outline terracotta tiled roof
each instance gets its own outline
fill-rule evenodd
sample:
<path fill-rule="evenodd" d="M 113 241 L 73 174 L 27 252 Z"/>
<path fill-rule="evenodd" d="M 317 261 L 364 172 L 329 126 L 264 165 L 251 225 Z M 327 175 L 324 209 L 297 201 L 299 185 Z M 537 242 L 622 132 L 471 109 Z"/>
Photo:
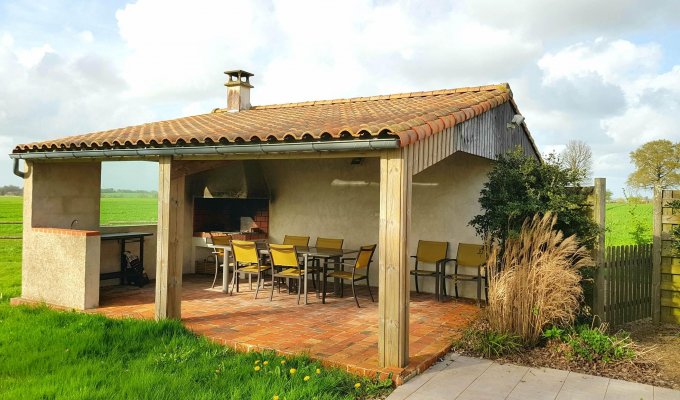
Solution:
<path fill-rule="evenodd" d="M 212 113 L 163 121 L 21 145 L 14 149 L 15 153 L 31 151 L 150 147 L 167 145 L 184 146 L 210 145 L 249 142 L 266 142 L 352 138 L 399 137 L 401 146 L 405 146 L 471 118 L 511 100 L 512 94 L 508 84 L 486 86 L 346 99 L 330 100 L 253 107 L 249 110 L 234 113 L 218 110 Z"/>

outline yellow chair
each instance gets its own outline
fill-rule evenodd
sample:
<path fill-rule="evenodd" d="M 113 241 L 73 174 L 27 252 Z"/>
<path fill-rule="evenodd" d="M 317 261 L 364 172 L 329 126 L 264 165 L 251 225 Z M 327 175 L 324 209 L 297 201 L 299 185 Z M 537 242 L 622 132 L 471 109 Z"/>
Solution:
<path fill-rule="evenodd" d="M 335 238 L 327 238 L 317 237 L 315 247 L 325 249 L 341 250 L 343 246 L 344 240 Z M 316 289 L 316 281 L 319 273 L 321 269 L 320 260 L 318 257 L 312 257 L 310 260 L 312 265 L 308 268 L 308 272 L 312 273 L 313 277 L 312 281 L 315 289 Z M 342 259 L 341 262 L 345 262 Z"/>
<path fill-rule="evenodd" d="M 442 284 L 440 266 L 441 263 L 447 259 L 448 246 L 448 242 L 444 242 L 419 240 L 416 255 L 410 257 L 415 258 L 415 263 L 414 270 L 409 271 L 411 275 L 414 275 L 416 291 L 419 294 L 419 287 L 418 278 L 422 276 L 433 277 L 435 278 L 435 294 L 438 299 L 440 298 L 440 292 Z M 436 268 L 433 270 L 418 269 L 423 264 L 433 264 Z"/>
<path fill-rule="evenodd" d="M 324 276 L 324 287 L 322 290 L 323 301 L 325 302 L 325 290 L 327 277 L 338 278 L 342 280 L 350 280 L 353 294 L 357 307 L 360 307 L 356 293 L 355 286 L 355 282 L 361 280 L 366 280 L 368 289 L 372 302 L 374 301 L 369 281 L 369 270 L 373 255 L 377 245 L 371 245 L 367 246 L 362 246 L 355 260 L 354 264 L 339 264 L 352 267 L 352 272 L 340 270 L 331 272 L 326 276 Z"/>
<path fill-rule="evenodd" d="M 450 262 L 454 262 L 454 274 L 444 274 L 445 279 L 450 279 L 454 281 L 456 298 L 459 298 L 458 287 L 458 283 L 465 281 L 477 282 L 477 304 L 481 304 L 481 288 L 483 282 L 485 289 L 485 296 L 488 295 L 488 280 L 487 273 L 482 274 L 486 264 L 488 256 L 485 246 L 476 244 L 459 243 L 456 258 L 452 259 L 447 259 L 442 265 L 442 273 L 444 273 L 446 264 Z M 459 273 L 459 266 L 475 268 L 477 273 L 475 274 L 465 274 Z"/>
<path fill-rule="evenodd" d="M 269 244 L 269 252 L 273 269 L 272 274 L 272 284 L 270 296 L 270 301 L 272 301 L 273 297 L 275 278 L 297 279 L 297 290 L 298 291 L 297 302 L 299 305 L 301 289 L 305 277 L 303 268 L 300 264 L 298 255 L 294 245 L 285 245 Z M 280 282 L 279 284 L 279 293 L 280 291 Z"/>
<path fill-rule="evenodd" d="M 338 250 L 342 249 L 343 244 L 344 240 L 342 239 L 330 238 L 326 238 L 318 237 L 316 241 L 315 247 L 320 248 L 322 248 Z"/>
<path fill-rule="evenodd" d="M 299 236 L 285 235 L 284 238 L 283 244 L 296 246 L 307 247 L 309 244 L 310 237 L 308 236 Z"/>
<path fill-rule="evenodd" d="M 233 267 L 233 263 L 228 260 L 224 259 L 224 248 L 214 247 L 212 253 L 215 258 L 215 273 L 213 282 L 211 288 L 214 288 L 219 271 L 220 266 L 225 272 L 222 273 L 228 273 L 228 268 L 225 269 L 226 266 Z M 231 242 L 231 235 L 221 236 L 215 236 L 211 233 L 209 233 L 211 240 L 211 244 L 219 246 L 229 246 Z M 222 259 L 222 263 L 220 263 L 220 258 Z"/>
<path fill-rule="evenodd" d="M 257 299 L 257 297 L 263 273 L 270 269 L 270 266 L 262 265 L 257 245 L 255 241 L 250 241 L 232 240 L 231 242 L 234 261 L 234 270 L 233 279 L 236 281 L 232 285 L 231 293 L 233 294 L 233 289 L 235 285 L 238 293 L 239 280 L 238 277 L 239 273 L 245 273 L 251 275 L 257 275 L 255 298 Z"/>

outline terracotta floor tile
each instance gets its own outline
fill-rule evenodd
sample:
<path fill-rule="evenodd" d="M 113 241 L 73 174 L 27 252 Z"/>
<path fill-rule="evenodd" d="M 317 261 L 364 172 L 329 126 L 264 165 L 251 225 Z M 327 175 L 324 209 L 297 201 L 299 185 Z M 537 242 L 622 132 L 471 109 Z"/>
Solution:
<path fill-rule="evenodd" d="M 305 353 L 324 362 L 355 372 L 373 376 L 378 373 L 384 376 L 391 372 L 395 382 L 400 383 L 420 367 L 427 365 L 448 350 L 453 339 L 459 336 L 467 324 L 479 311 L 475 304 L 467 300 L 436 302 L 431 294 L 411 294 L 410 315 L 410 364 L 405 368 L 379 368 L 378 363 L 378 303 L 371 303 L 366 288 L 360 288 L 358 292 L 361 308 L 357 308 L 351 295 L 351 290 L 346 290 L 344 299 L 328 295 L 326 305 L 311 292 L 308 305 L 296 305 L 296 296 L 277 292 L 270 303 L 268 289 L 256 300 L 247 285 L 241 285 L 241 292 L 230 296 L 221 292 L 221 288 L 210 289 L 212 278 L 206 275 L 184 275 L 182 308 L 183 322 L 191 330 L 221 344 L 226 344 L 244 351 L 263 349 L 273 349 L 282 353 Z M 145 288 L 121 287 L 101 288 L 100 308 L 90 311 L 116 318 L 127 317 L 152 319 L 154 312 L 154 284 L 149 284 Z"/>

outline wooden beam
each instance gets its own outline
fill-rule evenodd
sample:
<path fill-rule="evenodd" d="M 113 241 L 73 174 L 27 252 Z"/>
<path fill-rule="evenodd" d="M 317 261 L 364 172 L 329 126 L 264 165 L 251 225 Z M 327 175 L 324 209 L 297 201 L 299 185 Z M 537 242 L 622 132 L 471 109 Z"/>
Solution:
<path fill-rule="evenodd" d="M 157 251 L 155 313 L 156 319 L 181 319 L 181 299 L 183 252 L 182 245 L 185 192 L 185 176 L 180 174 L 173 176 L 173 157 L 165 156 L 160 158 L 159 163 L 158 215 L 157 236 Z"/>
<path fill-rule="evenodd" d="M 594 296 L 594 314 L 598 316 L 603 323 L 604 322 L 605 277 L 604 272 L 605 252 L 605 232 L 606 226 L 605 222 L 606 204 L 606 178 L 595 178 L 594 183 L 593 210 L 593 218 L 598 227 L 598 232 L 595 243 L 594 250 L 594 258 L 597 268 Z"/>
<path fill-rule="evenodd" d="M 662 190 L 658 187 L 654 189 L 653 206 L 653 242 L 652 265 L 652 284 L 651 297 L 652 319 L 654 323 L 660 323 L 661 300 L 660 295 L 661 273 L 661 260 L 662 244 L 661 240 L 662 226 Z"/>
<path fill-rule="evenodd" d="M 229 164 L 232 160 L 204 160 L 184 161 L 173 160 L 171 175 L 174 177 L 187 176 L 202 172 L 220 167 Z"/>
<path fill-rule="evenodd" d="M 408 363 L 409 337 L 409 308 L 410 280 L 407 253 L 407 235 L 410 223 L 411 193 L 412 175 L 409 151 L 413 150 L 409 147 L 385 151 L 381 154 L 380 173 L 380 210 L 379 243 L 379 364 L 384 367 L 405 367 Z"/>

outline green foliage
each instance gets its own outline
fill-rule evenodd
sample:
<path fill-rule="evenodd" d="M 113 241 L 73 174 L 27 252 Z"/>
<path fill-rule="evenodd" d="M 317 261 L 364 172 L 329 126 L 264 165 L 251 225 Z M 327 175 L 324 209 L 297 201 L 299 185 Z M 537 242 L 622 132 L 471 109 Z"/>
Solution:
<path fill-rule="evenodd" d="M 555 326 L 552 326 L 544 331 L 542 335 L 543 338 L 549 340 L 562 340 L 565 334 L 565 330 Z"/>
<path fill-rule="evenodd" d="M 469 351 L 475 354 L 488 358 L 495 358 L 518 352 L 523 348 L 522 342 L 519 336 L 509 333 L 493 331 L 487 327 L 473 326 L 466 329 L 460 339 L 454 342 L 454 348 Z"/>
<path fill-rule="evenodd" d="M 7 185 L 3 186 L 0 186 L 0 196 L 10 195 L 11 196 L 21 196 L 23 192 L 23 189 L 17 186 L 13 185 Z"/>
<path fill-rule="evenodd" d="M 673 248 L 680 252 L 680 225 L 673 227 L 671 232 L 673 240 L 671 241 Z M 670 201 L 669 206 L 674 214 L 680 210 L 680 200 L 675 200 L 671 202 Z"/>
<path fill-rule="evenodd" d="M 632 358 L 635 354 L 631 347 L 632 341 L 627 333 L 621 332 L 614 335 L 608 335 L 603 327 L 594 328 L 588 325 L 581 325 L 574 328 L 562 329 L 558 327 L 552 327 L 544 331 L 543 336 L 546 340 L 555 340 L 567 344 L 567 351 L 569 356 L 576 359 L 591 362 L 609 362 Z"/>
<path fill-rule="evenodd" d="M 491 238 L 504 245 L 506 239 L 518 233 L 525 219 L 533 217 L 537 213 L 543 214 L 550 210 L 558 215 L 556 229 L 561 230 L 567 237 L 575 233 L 583 244 L 591 246 L 597 232 L 597 225 L 592 221 L 587 203 L 587 196 L 580 188 L 580 175 L 572 170 L 563 167 L 553 155 L 548 156 L 543 163 L 531 157 L 526 157 L 519 149 L 501 156 L 488 176 L 488 180 L 480 194 L 480 202 L 482 214 L 475 216 L 470 222 L 480 236 Z"/>
<path fill-rule="evenodd" d="M 646 143 L 634 151 L 630 153 L 630 157 L 636 168 L 634 172 L 629 175 L 627 182 L 631 187 L 644 188 L 663 188 L 680 185 L 680 143 L 674 143 L 669 140 L 657 140 Z"/>

